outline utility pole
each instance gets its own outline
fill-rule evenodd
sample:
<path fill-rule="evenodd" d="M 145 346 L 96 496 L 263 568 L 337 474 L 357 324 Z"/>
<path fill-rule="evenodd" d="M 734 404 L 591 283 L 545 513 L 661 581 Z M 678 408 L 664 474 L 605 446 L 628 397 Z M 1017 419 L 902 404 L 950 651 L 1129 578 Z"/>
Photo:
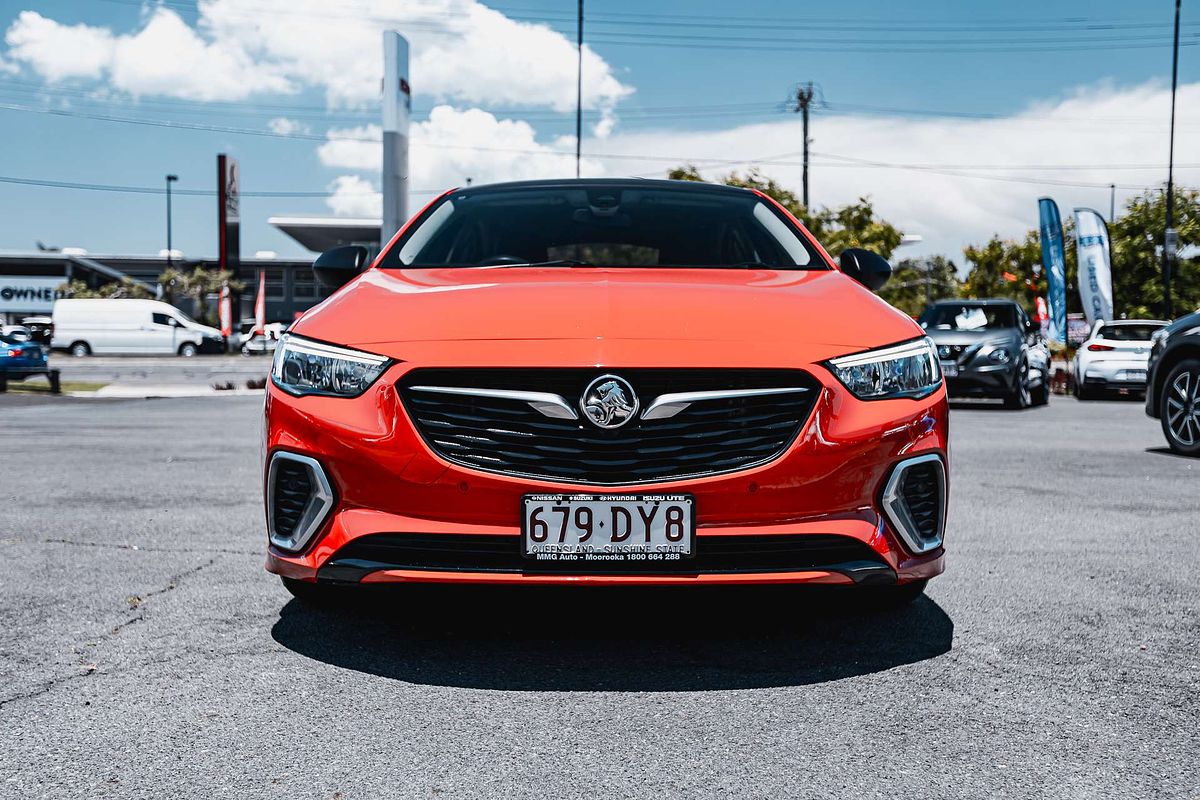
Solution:
<path fill-rule="evenodd" d="M 809 111 L 813 104 L 815 95 L 814 85 L 811 81 L 797 87 L 796 94 L 796 111 L 802 115 L 803 145 L 802 203 L 807 210 L 809 206 Z"/>
<path fill-rule="evenodd" d="M 576 178 L 580 178 L 582 117 L 582 56 L 584 17 L 584 0 L 578 0 L 577 52 L 577 97 L 576 120 Z"/>
<path fill-rule="evenodd" d="M 178 176 L 173 174 L 169 174 L 165 176 L 166 184 L 166 211 L 167 233 L 167 268 L 173 267 L 172 239 L 172 208 L 171 185 L 178 180 Z"/>
<path fill-rule="evenodd" d="M 1111 224 L 1115 222 L 1115 196 L 1116 184 L 1110 184 L 1110 214 L 1109 223 Z"/>
<path fill-rule="evenodd" d="M 1178 246 L 1178 234 L 1174 227 L 1173 166 L 1176 98 L 1178 70 L 1181 0 L 1175 0 L 1174 37 L 1170 129 L 1169 160 L 1166 205 L 1166 222 L 1163 255 L 1163 279 L 1165 319 L 1173 319 L 1173 307 L 1171 293 L 1171 278 L 1172 266 Z"/>

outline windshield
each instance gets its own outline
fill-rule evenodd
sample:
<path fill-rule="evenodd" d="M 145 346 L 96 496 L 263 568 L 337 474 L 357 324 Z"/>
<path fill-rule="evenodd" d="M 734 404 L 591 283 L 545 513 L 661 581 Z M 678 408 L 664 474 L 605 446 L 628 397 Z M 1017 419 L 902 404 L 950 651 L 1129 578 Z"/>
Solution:
<path fill-rule="evenodd" d="M 1149 341 L 1153 333 L 1164 326 L 1160 324 L 1106 324 L 1097 331 L 1095 338 L 1116 341 Z"/>
<path fill-rule="evenodd" d="M 964 304 L 937 305 L 930 307 L 921 315 L 919 322 L 925 330 L 973 331 L 995 329 L 1008 329 L 1017 327 L 1017 321 L 1014 307 L 1007 305 Z"/>
<path fill-rule="evenodd" d="M 777 210 L 754 194 L 707 190 L 693 185 L 678 188 L 595 185 L 543 186 L 465 192 L 448 196 L 428 211 L 385 256 L 382 267 L 495 267 L 540 264 L 618 267 L 692 267 L 725 268 L 759 266 L 782 269 L 826 268 L 797 231 Z"/>

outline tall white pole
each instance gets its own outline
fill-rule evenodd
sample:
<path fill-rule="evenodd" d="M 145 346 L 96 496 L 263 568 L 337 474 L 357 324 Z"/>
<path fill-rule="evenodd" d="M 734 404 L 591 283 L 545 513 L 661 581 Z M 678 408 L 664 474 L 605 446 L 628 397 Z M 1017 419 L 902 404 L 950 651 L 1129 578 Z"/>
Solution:
<path fill-rule="evenodd" d="M 383 206 L 380 247 L 384 246 L 407 220 L 409 130 L 411 109 L 411 89 L 408 81 L 409 53 L 407 40 L 395 31 L 385 31 L 383 35 L 384 61 L 382 117 L 383 143 L 382 184 Z"/>

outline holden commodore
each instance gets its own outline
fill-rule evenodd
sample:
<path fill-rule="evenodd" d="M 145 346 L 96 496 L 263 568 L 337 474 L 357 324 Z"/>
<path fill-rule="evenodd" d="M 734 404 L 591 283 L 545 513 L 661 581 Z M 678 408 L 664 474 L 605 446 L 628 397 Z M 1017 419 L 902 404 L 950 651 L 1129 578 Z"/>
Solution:
<path fill-rule="evenodd" d="M 313 265 L 321 282 L 342 287 L 295 322 L 276 349 L 265 405 L 264 489 L 269 543 L 267 565 L 298 598 L 317 601 L 344 586 L 413 582 L 517 584 L 839 584 L 893 601 L 911 601 L 943 567 L 947 482 L 948 411 L 937 351 L 916 323 L 872 294 L 891 273 L 883 257 L 851 248 L 835 261 L 794 217 L 764 193 L 726 186 L 631 179 L 520 182 L 451 190 L 419 212 L 368 266 L 366 249 L 349 245 L 326 252 Z"/>

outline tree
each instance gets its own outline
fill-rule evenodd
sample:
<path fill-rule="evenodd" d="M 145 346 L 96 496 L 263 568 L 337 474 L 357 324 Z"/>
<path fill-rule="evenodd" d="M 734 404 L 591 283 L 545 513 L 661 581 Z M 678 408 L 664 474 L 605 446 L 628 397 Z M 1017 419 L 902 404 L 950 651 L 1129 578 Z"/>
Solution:
<path fill-rule="evenodd" d="M 962 283 L 957 274 L 957 266 L 941 255 L 924 259 L 905 259 L 896 264 L 891 279 L 878 293 L 884 300 L 913 317 L 918 316 L 928 303 L 935 300 L 958 297 L 961 293 Z"/>
<path fill-rule="evenodd" d="M 153 299 L 155 295 L 141 283 L 137 283 L 126 277 L 119 281 L 115 281 L 102 285 L 95 289 L 90 288 L 84 280 L 75 279 L 63 284 L 58 287 L 59 294 L 65 298 L 82 299 Z"/>
<path fill-rule="evenodd" d="M 1154 190 L 1130 199 L 1125 205 L 1122 215 L 1109 226 L 1112 246 L 1114 313 L 1132 318 L 1160 316 L 1163 312 L 1162 262 L 1161 247 L 1165 232 L 1165 191 Z M 1172 282 L 1172 293 L 1177 316 L 1200 308 L 1200 259 L 1181 260 L 1175 264 Z M 1200 246 L 1200 191 L 1178 188 L 1175 192 L 1176 225 L 1181 247 Z"/>
<path fill-rule="evenodd" d="M 1003 240 L 994 235 L 986 244 L 964 248 L 964 255 L 971 266 L 962 287 L 962 295 L 969 298 L 1007 298 L 1019 301 L 1031 315 L 1034 311 L 1033 297 L 1038 290 L 1044 295 L 1045 287 L 1044 275 L 1040 280 L 1034 274 L 1041 266 L 1041 251 L 1037 230 L 1030 230 L 1021 241 Z"/>
<path fill-rule="evenodd" d="M 824 208 L 817 210 L 806 208 L 796 194 L 754 168 L 743 174 L 732 172 L 718 180 L 722 184 L 761 191 L 778 202 L 798 219 L 835 258 L 843 250 L 850 247 L 861 247 L 877 253 L 888 259 L 901 241 L 901 232 L 889 223 L 876 217 L 872 204 L 868 198 L 860 198 L 858 202 L 835 209 Z M 677 180 L 704 181 L 697 168 L 691 164 L 671 170 L 667 177 Z"/>

